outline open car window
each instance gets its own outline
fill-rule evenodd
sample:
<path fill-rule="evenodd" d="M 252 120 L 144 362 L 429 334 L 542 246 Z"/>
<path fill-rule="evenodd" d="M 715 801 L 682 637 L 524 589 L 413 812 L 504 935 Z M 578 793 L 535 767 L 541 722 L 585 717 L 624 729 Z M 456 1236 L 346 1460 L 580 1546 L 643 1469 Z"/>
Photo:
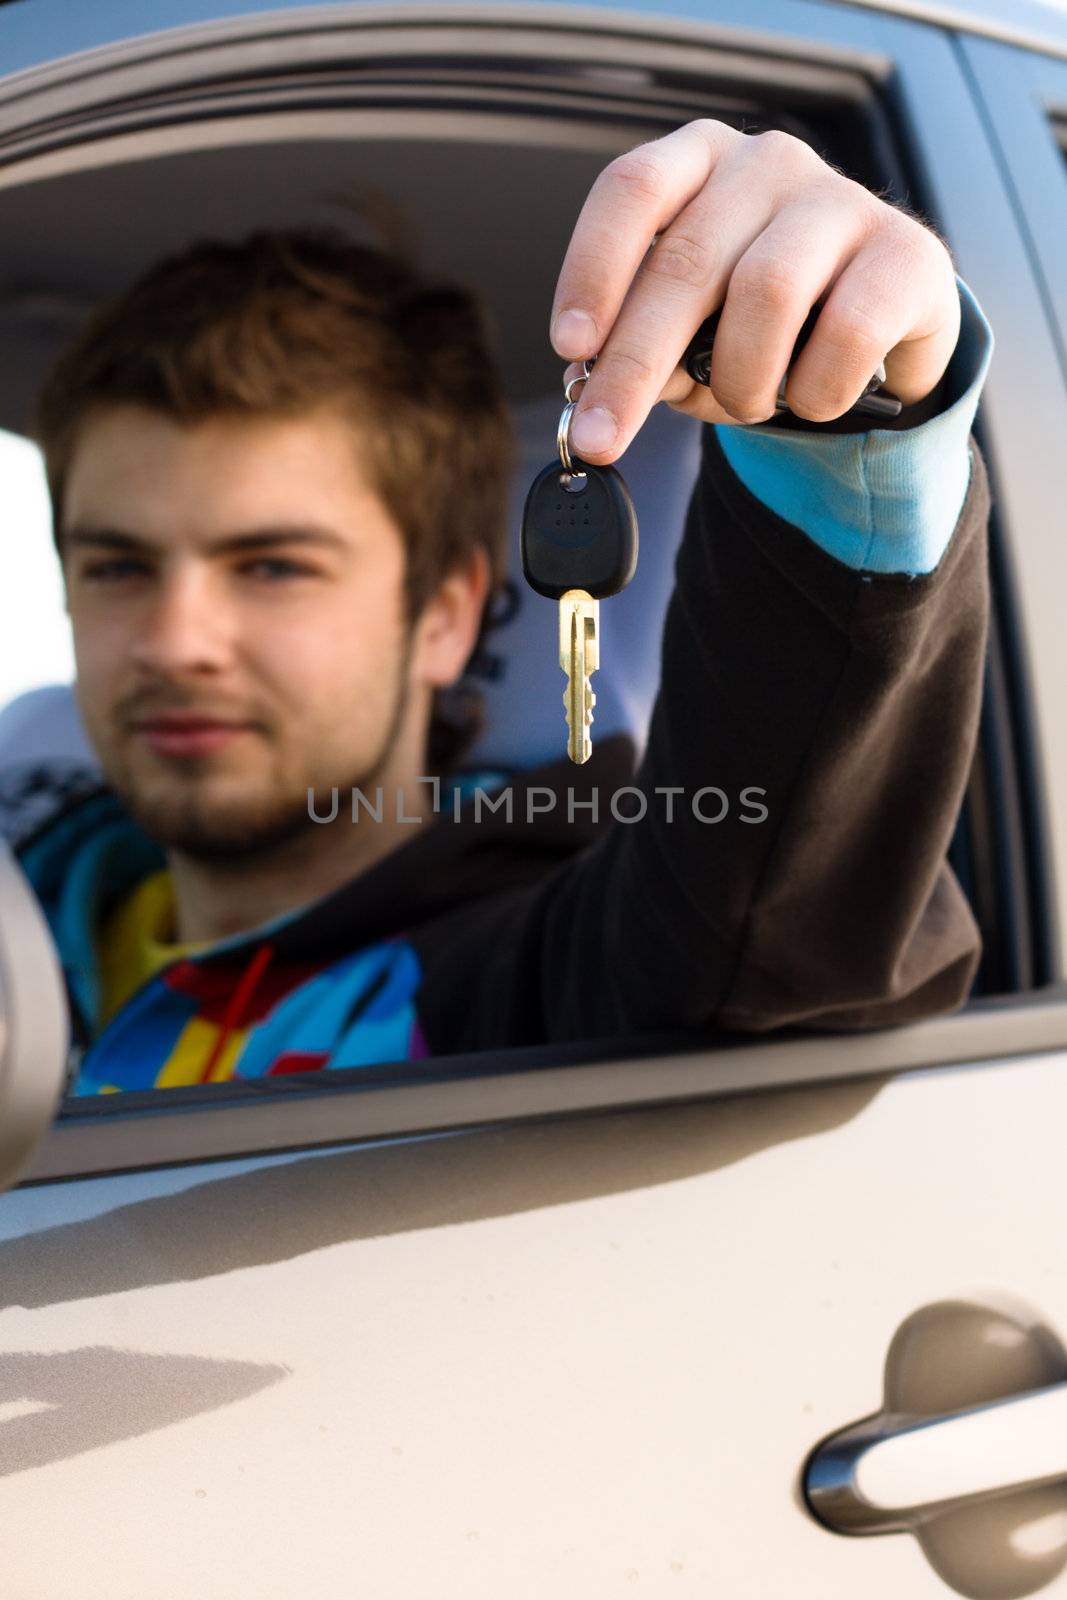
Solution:
<path fill-rule="evenodd" d="M 10 427 L 24 417 L 43 366 L 78 306 L 118 286 L 164 249 L 204 233 L 294 220 L 319 207 L 336 220 L 339 194 L 357 194 L 370 170 L 380 208 L 395 219 L 421 218 L 425 245 L 450 273 L 480 287 L 496 317 L 512 403 L 550 454 L 558 365 L 543 336 L 548 304 L 567 234 L 591 181 L 612 155 L 698 115 L 795 132 L 864 184 L 917 207 L 953 239 L 956 216 L 977 208 L 981 179 L 955 184 L 975 146 L 965 130 L 939 146 L 948 101 L 961 129 L 977 129 L 965 82 L 935 30 L 811 8 L 822 46 L 753 31 L 743 37 L 695 22 L 682 39 L 675 24 L 655 38 L 608 27 L 577 51 L 564 26 L 543 26 L 518 39 L 488 28 L 473 52 L 469 35 L 444 25 L 412 54 L 402 30 L 306 29 L 300 72 L 278 23 L 191 34 L 183 57 L 147 45 L 112 68 L 104 54 L 76 91 L 59 77 L 40 88 L 40 102 L 8 106 L 7 161 L 0 184 L 0 237 L 18 245 L 17 285 L 0 312 L 20 328 L 22 362 L 3 400 Z M 757 1069 L 751 1046 L 711 1051 L 691 1040 L 646 1041 L 623 1066 L 592 1070 L 627 1054 L 619 1039 L 517 1056 L 471 1057 L 274 1082 L 142 1097 L 119 1094 L 69 1107 L 37 1175 L 55 1175 L 80 1158 L 105 1167 L 152 1159 L 147 1139 L 132 1151 L 130 1122 L 166 1111 L 195 1156 L 322 1140 L 360 1095 L 363 1132 L 408 1131 L 442 1116 L 440 1095 L 463 1091 L 444 1120 L 464 1122 L 523 1104 L 544 1112 L 560 1092 L 574 1106 L 587 1094 L 691 1093 L 695 1082 Z M 1017 643 L 1010 561 L 1000 558 L 982 746 L 950 857 L 984 936 L 985 956 L 974 999 L 1024 993 L 1049 980 L 1054 968 L 1041 895 L 1042 818 L 1022 710 L 1028 684 Z M 530 667 L 504 675 L 496 729 L 512 737 L 504 690 L 520 685 L 511 705 L 555 706 L 555 665 L 519 613 L 491 641 L 493 651 L 530 650 Z M 643 602 L 628 662 L 645 661 L 617 708 L 640 738 L 649 712 L 670 561 L 660 565 L 659 610 Z M 837 1044 L 831 1053 L 841 1073 L 913 1063 L 900 1041 Z M 666 416 L 655 454 L 675 445 L 693 470 L 691 429 Z M 782 1072 L 819 1071 L 815 1056 L 783 1043 Z M 118 216 L 123 207 L 139 217 L 138 229 L 90 227 L 91 218 Z M 494 271 L 485 272 L 486 196 L 493 196 Z M 981 288 L 982 252 L 974 245 L 959 270 Z M 489 744 L 485 761 L 520 759 L 514 743 Z M 672 486 L 682 501 L 692 478 L 676 472 Z M 1010 538 L 1011 496 L 997 537 Z M 585 1067 L 588 1089 L 575 1088 L 574 1071 Z M 419 1094 L 398 1109 L 401 1088 Z M 937 83 L 938 106 L 922 98 Z M 329 191 L 314 175 L 330 170 Z"/>
<path fill-rule="evenodd" d="M 23 436 L 0 431 L 0 483 L 2 487 L 4 530 L 0 545 L 0 637 L 4 642 L 0 657 L 0 767 L 4 764 L 3 714 L 6 707 L 19 696 L 43 685 L 69 683 L 73 676 L 73 654 L 69 623 L 64 612 L 61 573 L 50 535 L 50 515 L 40 452 Z"/>

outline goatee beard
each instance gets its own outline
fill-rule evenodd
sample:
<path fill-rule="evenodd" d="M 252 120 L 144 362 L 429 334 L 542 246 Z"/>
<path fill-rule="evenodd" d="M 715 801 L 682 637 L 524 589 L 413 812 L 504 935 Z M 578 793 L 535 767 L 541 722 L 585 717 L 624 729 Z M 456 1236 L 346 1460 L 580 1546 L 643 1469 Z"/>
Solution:
<path fill-rule="evenodd" d="M 297 793 L 280 797 L 265 795 L 257 805 L 228 817 L 223 811 L 204 816 L 204 798 L 194 793 L 175 808 L 145 805 L 132 785 L 122 779 L 109 781 L 131 817 L 162 848 L 177 851 L 195 861 L 246 871 L 251 864 L 322 829 L 309 818 L 308 790 L 321 787 L 372 792 L 390 767 L 403 727 L 410 697 L 408 669 L 413 639 L 409 628 L 398 669 L 390 717 L 375 757 L 352 778 L 333 776 L 325 786 L 305 782 Z"/>

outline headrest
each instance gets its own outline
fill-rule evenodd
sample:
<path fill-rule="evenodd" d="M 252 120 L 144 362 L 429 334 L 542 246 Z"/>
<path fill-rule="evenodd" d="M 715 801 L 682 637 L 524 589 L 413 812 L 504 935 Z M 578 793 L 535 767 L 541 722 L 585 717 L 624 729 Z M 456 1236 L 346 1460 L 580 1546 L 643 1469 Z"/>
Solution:
<path fill-rule="evenodd" d="M 699 422 L 658 406 L 619 464 L 636 503 L 640 529 L 640 554 L 636 576 L 626 591 L 601 605 L 601 666 L 595 677 L 594 742 L 612 733 L 627 732 L 642 748 L 658 683 L 662 624 L 673 581 L 674 560 L 699 462 Z M 537 471 L 553 459 L 562 398 L 554 394 L 516 409 L 520 461 L 511 496 L 509 573 L 514 601 L 509 618 L 487 636 L 487 657 L 494 677 L 473 679 L 484 695 L 487 712 L 485 731 L 468 759 L 474 765 L 508 770 L 537 766 L 565 751 L 564 680 L 558 659 L 557 606 L 525 585 L 519 563 L 519 527 L 527 489 Z M 96 764 L 70 685 L 50 685 L 23 693 L 0 710 L 0 768 L 57 758 Z"/>
<path fill-rule="evenodd" d="M 56 684 L 32 689 L 16 697 L 0 710 L 0 770 L 25 763 L 31 764 L 59 759 L 96 766 L 96 757 L 89 743 L 71 686 Z"/>

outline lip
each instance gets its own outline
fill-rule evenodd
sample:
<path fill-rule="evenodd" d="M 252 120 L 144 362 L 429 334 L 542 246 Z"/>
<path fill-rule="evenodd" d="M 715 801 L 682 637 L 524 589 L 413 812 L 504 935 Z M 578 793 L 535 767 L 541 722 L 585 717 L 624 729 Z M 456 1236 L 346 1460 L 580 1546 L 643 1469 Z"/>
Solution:
<path fill-rule="evenodd" d="M 243 733 L 250 731 L 249 726 L 244 724 L 230 724 L 188 719 L 161 719 L 157 721 L 137 724 L 134 731 L 143 738 L 150 748 L 159 754 L 181 756 L 201 755 L 223 748 Z"/>

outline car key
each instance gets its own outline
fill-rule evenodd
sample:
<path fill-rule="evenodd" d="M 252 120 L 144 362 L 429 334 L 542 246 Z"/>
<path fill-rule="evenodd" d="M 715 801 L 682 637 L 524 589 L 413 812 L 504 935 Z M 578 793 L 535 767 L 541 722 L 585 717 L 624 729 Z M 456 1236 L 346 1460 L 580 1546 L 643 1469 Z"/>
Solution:
<path fill-rule="evenodd" d="M 573 762 L 582 763 L 591 757 L 591 725 L 595 698 L 589 679 L 599 666 L 599 601 L 619 592 L 632 578 L 637 562 L 638 530 L 635 510 L 623 478 L 613 467 L 595 467 L 575 459 L 569 469 L 554 461 L 537 475 L 527 497 L 522 526 L 522 559 L 525 578 L 538 593 L 559 602 L 559 662 L 568 679 L 564 699 L 568 732 L 568 753 Z"/>
<path fill-rule="evenodd" d="M 638 525 L 634 505 L 622 476 L 614 467 L 596 467 L 571 457 L 567 438 L 574 407 L 569 397 L 562 414 L 557 439 L 561 460 L 550 463 L 536 476 L 526 498 L 521 531 L 521 559 L 526 580 L 536 592 L 559 602 L 559 661 L 567 679 L 564 701 L 568 731 L 567 751 L 572 761 L 583 764 L 591 755 L 591 726 L 595 697 L 589 679 L 599 665 L 599 601 L 619 592 L 633 578 L 638 556 Z"/>

